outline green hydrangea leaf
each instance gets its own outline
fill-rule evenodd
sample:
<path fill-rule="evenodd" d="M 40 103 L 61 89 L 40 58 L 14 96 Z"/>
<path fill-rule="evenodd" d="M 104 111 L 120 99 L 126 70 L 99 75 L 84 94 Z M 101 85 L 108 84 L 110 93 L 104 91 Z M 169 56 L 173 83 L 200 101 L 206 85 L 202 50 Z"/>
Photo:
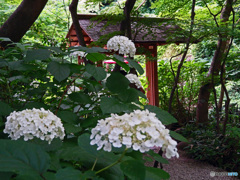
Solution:
<path fill-rule="evenodd" d="M 177 123 L 177 120 L 170 114 L 168 112 L 161 109 L 155 106 L 147 105 L 146 104 L 145 109 L 147 109 L 151 112 L 155 113 L 157 117 L 164 125 L 168 125 L 173 123 Z"/>
<path fill-rule="evenodd" d="M 1 139 L 0 142 L 0 171 L 3 172 L 13 172 L 18 174 L 30 176 L 34 175 L 35 176 L 39 176 L 45 172 L 46 172 L 47 168 L 49 167 L 50 159 L 49 155 L 38 145 L 29 143 L 23 141 L 19 141 L 5 140 Z"/>

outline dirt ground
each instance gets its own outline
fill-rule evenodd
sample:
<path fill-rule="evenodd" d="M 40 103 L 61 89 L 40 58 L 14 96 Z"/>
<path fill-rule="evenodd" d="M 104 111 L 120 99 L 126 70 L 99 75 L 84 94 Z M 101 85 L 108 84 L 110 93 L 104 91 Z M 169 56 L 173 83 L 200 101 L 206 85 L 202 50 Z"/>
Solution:
<path fill-rule="evenodd" d="M 173 158 L 169 160 L 169 164 L 163 164 L 163 170 L 169 173 L 170 175 L 170 180 L 234 180 L 238 179 L 237 177 L 221 176 L 221 174 L 217 176 L 218 175 L 214 172 L 227 172 L 219 168 L 213 166 L 205 162 L 200 161 L 189 158 L 185 152 L 181 150 L 178 150 L 180 158 Z M 148 166 L 153 166 L 153 162 L 149 162 L 145 164 Z M 158 152 L 157 148 L 155 151 Z"/>

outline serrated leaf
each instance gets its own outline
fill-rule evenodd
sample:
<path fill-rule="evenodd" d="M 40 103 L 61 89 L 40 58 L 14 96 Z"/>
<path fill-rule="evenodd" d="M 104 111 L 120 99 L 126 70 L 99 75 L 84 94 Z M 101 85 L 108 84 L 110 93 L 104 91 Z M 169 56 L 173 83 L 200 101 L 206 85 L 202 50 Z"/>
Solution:
<path fill-rule="evenodd" d="M 8 66 L 8 62 L 3 59 L 0 58 L 0 67 L 4 67 Z"/>
<path fill-rule="evenodd" d="M 29 62 L 35 60 L 45 60 L 49 58 L 51 54 L 51 51 L 47 49 L 33 49 L 35 50 L 31 50 L 27 51 L 26 58 L 25 56 L 24 61 Z"/>
<path fill-rule="evenodd" d="M 168 179 L 170 178 L 170 175 L 168 173 L 161 169 L 157 168 L 150 167 L 146 167 L 146 179 L 149 180 Z"/>
<path fill-rule="evenodd" d="M 83 51 L 87 53 L 92 53 L 103 52 L 107 52 L 109 51 L 105 49 L 100 47 L 94 47 L 88 48 L 90 47 L 77 46 L 79 47 L 70 47 L 69 50 L 73 50 L 77 51 L 75 50 Z"/>
<path fill-rule="evenodd" d="M 174 139 L 184 142 L 188 142 L 188 140 L 180 134 L 175 132 L 176 131 L 170 131 L 170 137 L 171 135 Z"/>
<path fill-rule="evenodd" d="M 151 112 L 155 113 L 157 117 L 164 125 L 168 125 L 173 123 L 177 123 L 177 120 L 170 114 L 168 112 L 161 109 L 155 106 L 147 105 L 146 104 L 145 109 L 147 109 Z"/>
<path fill-rule="evenodd" d="M 118 113 L 123 112 L 128 110 L 128 107 L 124 104 L 120 102 L 116 99 L 112 97 L 103 97 L 101 98 L 100 107 L 101 109 L 104 114 L 109 113 Z"/>
<path fill-rule="evenodd" d="M 78 142 L 79 147 L 81 147 L 81 152 L 82 156 L 81 156 L 83 164 L 89 164 L 92 168 L 92 165 L 96 160 L 97 159 L 96 165 L 94 170 L 97 171 L 111 164 L 117 160 L 118 158 L 119 160 L 120 155 L 115 155 L 114 153 L 110 152 L 106 152 L 102 150 L 97 150 L 97 146 L 95 144 L 94 146 L 90 145 L 90 135 L 88 134 L 84 134 L 80 136 L 79 135 Z M 123 180 L 124 178 L 123 174 L 120 168 L 119 164 L 117 164 L 109 169 L 100 173 L 100 176 L 105 178 L 103 179 L 119 180 Z"/>
<path fill-rule="evenodd" d="M 43 179 L 39 176 L 38 176 L 31 174 L 26 174 L 22 175 L 18 175 L 13 179 L 16 180 L 24 180 L 28 179 L 35 180 L 41 180 Z"/>
<path fill-rule="evenodd" d="M 69 111 L 59 111 L 57 115 L 63 122 L 72 123 L 77 123 L 78 116 L 74 113 Z"/>
<path fill-rule="evenodd" d="M 88 53 L 86 57 L 87 59 L 93 62 L 102 61 L 100 60 L 104 60 L 108 57 L 104 54 L 98 53 Z"/>
<path fill-rule="evenodd" d="M 88 64 L 86 67 L 86 71 L 90 74 L 98 81 L 99 81 L 103 80 L 106 76 L 107 73 L 106 72 L 102 67 L 97 67 L 93 65 Z"/>
<path fill-rule="evenodd" d="M 140 64 L 133 60 L 129 58 L 127 58 L 127 60 L 132 67 L 136 69 L 139 73 L 140 74 L 142 75 L 144 72 L 144 71 Z"/>
<path fill-rule="evenodd" d="M 28 103 L 25 105 L 25 109 L 30 109 L 35 108 L 40 109 L 41 108 L 48 109 L 48 106 L 43 103 L 37 102 L 31 102 L 29 103 Z"/>
<path fill-rule="evenodd" d="M 12 175 L 14 175 L 14 173 L 10 172 L 0 172 L 0 176 L 1 180 L 10 180 Z"/>
<path fill-rule="evenodd" d="M 22 141 L 17 141 L 5 140 L 1 139 L 0 142 L 0 171 L 5 172 L 12 172 L 23 175 L 33 175 L 38 176 L 46 171 L 49 165 L 50 159 L 49 155 L 39 146 L 34 144 L 27 143 Z"/>
<path fill-rule="evenodd" d="M 67 134 L 73 133 L 77 133 L 81 131 L 83 129 L 79 126 L 77 126 L 73 124 L 67 123 L 65 123 L 64 126 L 65 130 Z"/>
<path fill-rule="evenodd" d="M 14 62 L 9 62 L 8 65 L 10 70 L 23 71 L 28 71 L 35 70 L 36 68 L 36 66 L 35 65 L 25 64 L 24 65 L 23 61 L 12 61 Z"/>
<path fill-rule="evenodd" d="M 78 143 L 79 147 L 85 148 L 84 149 L 85 151 L 96 157 L 100 156 L 99 155 L 99 150 L 98 152 L 96 144 L 95 146 L 90 145 L 90 135 L 85 133 L 85 134 L 82 135 L 78 137 Z"/>
<path fill-rule="evenodd" d="M 87 180 L 89 179 L 94 180 L 106 180 L 104 178 L 98 177 L 95 173 L 97 172 L 93 171 L 88 171 L 84 172 L 84 173 L 81 177 L 82 179 Z"/>
<path fill-rule="evenodd" d="M 169 164 L 168 160 L 164 158 L 160 155 L 156 153 L 152 150 L 148 151 L 147 154 L 149 154 L 151 156 L 157 161 L 164 164 Z"/>
<path fill-rule="evenodd" d="M 76 64 L 69 64 L 69 66 L 72 74 L 73 73 L 79 73 L 77 74 L 81 73 L 81 71 L 83 67 L 83 66 Z"/>
<path fill-rule="evenodd" d="M 126 89 L 126 90 L 121 92 L 120 94 L 119 92 L 119 98 L 124 102 L 131 103 L 129 102 L 134 102 L 138 101 L 138 96 L 139 98 L 138 94 L 138 90 L 131 88 L 130 89 Z"/>
<path fill-rule="evenodd" d="M 56 80 L 60 82 L 61 81 L 67 78 L 70 74 L 70 69 L 68 65 L 66 64 L 61 64 L 57 62 L 50 62 L 47 67 L 47 70 L 54 76 Z"/>
<path fill-rule="evenodd" d="M 128 87 L 130 83 L 128 79 L 123 75 L 117 72 L 113 72 L 107 79 L 106 85 L 109 90 L 115 93 L 119 93 L 126 90 Z"/>
<path fill-rule="evenodd" d="M 6 116 L 10 114 L 12 112 L 12 108 L 7 104 L 3 102 L 0 101 L 0 116 L 3 115 L 1 116 Z"/>
<path fill-rule="evenodd" d="M 90 97 L 86 94 L 82 92 L 74 92 L 70 94 L 69 97 L 72 101 L 77 102 L 80 104 L 90 104 L 92 102 Z"/>
<path fill-rule="evenodd" d="M 148 162 L 153 162 L 153 159 L 147 156 L 144 156 L 144 160 Z"/>
<path fill-rule="evenodd" d="M 82 135 L 78 137 L 78 146 L 67 145 L 66 148 L 59 150 L 58 155 L 58 157 L 66 161 L 77 161 L 82 164 L 84 164 L 84 167 L 91 169 L 93 165 L 97 158 L 97 162 L 95 167 L 94 170 L 97 171 L 111 164 L 117 160 L 118 158 L 119 160 L 120 155 L 115 155 L 114 153 L 102 151 L 103 150 L 97 150 L 97 146 L 95 145 L 90 145 L 90 135 L 88 134 L 82 134 Z M 105 171 L 101 172 L 99 175 L 105 179 L 118 180 L 123 180 L 123 174 L 120 168 L 119 164 L 118 164 L 114 166 Z"/>
<path fill-rule="evenodd" d="M 120 165 L 120 167 L 124 174 L 132 180 L 145 180 L 145 168 L 144 164 L 140 161 L 134 160 L 126 160 L 128 161 L 123 161 Z"/>
<path fill-rule="evenodd" d="M 51 142 L 51 144 L 50 144 L 46 141 L 44 141 L 38 138 L 34 138 L 31 142 L 40 146 L 47 152 L 51 151 L 55 151 L 59 149 L 62 145 L 62 140 L 61 140 L 58 138 L 54 138 Z"/>
<path fill-rule="evenodd" d="M 114 54 L 113 57 L 114 57 L 113 60 L 119 65 L 123 68 L 128 72 L 130 69 L 130 68 L 124 61 L 124 57 Z"/>
<path fill-rule="evenodd" d="M 77 180 L 81 179 L 82 172 L 78 170 L 74 169 L 71 167 L 66 167 L 68 168 L 60 169 L 58 170 L 56 174 L 56 180 Z"/>

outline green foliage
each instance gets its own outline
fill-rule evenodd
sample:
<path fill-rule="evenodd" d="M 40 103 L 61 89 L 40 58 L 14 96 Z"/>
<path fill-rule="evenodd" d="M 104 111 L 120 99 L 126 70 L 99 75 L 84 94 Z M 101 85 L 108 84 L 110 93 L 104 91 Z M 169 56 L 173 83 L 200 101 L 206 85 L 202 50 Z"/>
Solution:
<path fill-rule="evenodd" d="M 9 0 L 3 0 L 1 4 L 0 15 L 0 26 L 4 25 L 3 24 L 7 19 L 14 11 L 17 6 L 17 3 L 15 2 L 9 2 Z"/>
<path fill-rule="evenodd" d="M 120 167 L 124 174 L 128 177 L 133 180 L 144 180 L 145 178 L 145 167 L 143 163 L 139 161 L 135 160 L 129 160 L 122 162 L 120 165 Z"/>
<path fill-rule="evenodd" d="M 1 172 L 11 172 L 27 176 L 34 176 L 38 178 L 36 179 L 41 179 L 41 177 L 40 177 L 48 168 L 50 160 L 49 156 L 39 145 L 35 145 L 33 144 L 20 141 L 16 141 L 6 140 L 1 139 L 0 142 L 0 162 Z"/>
<path fill-rule="evenodd" d="M 205 72 L 202 71 L 205 66 L 206 62 L 197 62 L 192 60 L 190 61 L 185 61 L 182 68 L 179 81 L 177 90 L 179 102 L 175 96 L 172 104 L 173 108 L 173 116 L 177 119 L 179 123 L 184 123 L 192 119 L 195 115 L 195 107 L 197 103 L 198 92 L 201 84 L 205 79 Z M 158 72 L 160 72 L 158 75 L 159 100 L 161 109 L 167 111 L 168 109 L 168 103 L 173 84 L 174 84 L 174 80 L 171 67 L 169 62 L 161 59 L 158 63 Z M 177 69 L 179 61 L 180 60 L 176 60 L 172 62 L 172 66 L 175 73 L 176 74 Z M 142 81 L 144 85 L 147 82 Z M 170 122 L 173 123 L 173 121 Z"/>
<path fill-rule="evenodd" d="M 235 123 L 231 122 L 233 125 L 228 125 L 225 138 L 221 134 L 217 134 L 216 129 L 216 123 L 213 119 L 208 126 L 195 126 L 195 124 L 188 124 L 185 128 L 181 130 L 181 134 L 182 134 L 189 139 L 189 145 L 186 149 L 190 155 L 194 158 L 201 160 L 206 161 L 214 165 L 222 168 L 230 172 L 236 172 L 240 173 L 239 168 L 240 170 L 240 151 L 239 153 L 240 143 L 239 138 L 240 132 L 239 123 Z M 220 127 L 222 128 L 222 124 Z"/>
<path fill-rule="evenodd" d="M 144 107 L 146 108 L 144 109 L 148 109 L 150 112 L 154 112 L 158 118 L 164 125 L 168 125 L 174 123 L 178 122 L 177 121 L 173 116 L 166 111 L 163 110 L 155 106 L 148 105 Z"/>
<path fill-rule="evenodd" d="M 57 62 L 50 62 L 48 65 L 47 70 L 53 75 L 56 80 L 60 82 L 61 81 L 65 79 L 69 76 L 70 72 L 70 69 L 68 65 L 66 64 L 61 64 Z"/>
<path fill-rule="evenodd" d="M 139 97 L 145 97 L 141 92 L 129 87 L 130 81 L 120 73 L 112 72 L 108 78 L 105 71 L 102 67 L 96 67 L 93 65 L 82 66 L 73 63 L 69 57 L 73 50 L 80 50 L 90 53 L 87 60 L 99 61 L 106 56 L 102 54 L 103 48 L 82 48 L 84 47 L 73 48 L 63 51 L 58 48 L 50 47 L 39 47 L 20 44 L 15 44 L 15 47 L 10 47 L 4 51 L 0 51 L 0 59 L 1 63 L 0 70 L 0 159 L 0 176 L 9 179 L 13 177 L 24 179 L 28 178 L 33 179 L 94 179 L 99 180 L 104 179 L 123 180 L 125 176 L 131 179 L 153 179 L 157 177 L 166 179 L 170 176 L 162 170 L 156 170 L 144 166 L 144 162 L 143 155 L 139 152 L 134 152 L 131 148 L 127 151 L 123 148 L 113 148 L 113 152 L 108 152 L 101 150 L 97 150 L 97 147 L 90 145 L 90 134 L 91 128 L 96 126 L 97 121 L 104 118 L 109 117 L 111 113 L 119 113 L 117 114 L 129 113 L 136 109 L 143 109 L 143 105 L 139 101 Z M 63 141 L 56 139 L 50 144 L 39 139 L 34 139 L 28 142 L 24 142 L 20 140 L 14 141 L 8 140 L 7 135 L 3 133 L 4 125 L 7 116 L 14 111 L 19 111 L 28 108 L 42 108 L 42 107 L 55 113 L 62 121 L 65 130 L 66 136 Z M 166 112 L 149 106 L 149 110 L 156 113 L 164 124 L 170 124 L 176 120 Z M 150 154 L 152 158 L 162 162 L 167 163 L 167 161 L 157 154 L 152 151 Z M 143 72 L 142 68 L 131 60 L 130 66 L 136 67 L 141 72 Z"/>
<path fill-rule="evenodd" d="M 154 180 L 159 178 L 162 179 L 169 179 L 170 177 L 170 175 L 168 173 L 161 169 L 150 167 L 146 167 L 146 179 L 150 180 Z"/>

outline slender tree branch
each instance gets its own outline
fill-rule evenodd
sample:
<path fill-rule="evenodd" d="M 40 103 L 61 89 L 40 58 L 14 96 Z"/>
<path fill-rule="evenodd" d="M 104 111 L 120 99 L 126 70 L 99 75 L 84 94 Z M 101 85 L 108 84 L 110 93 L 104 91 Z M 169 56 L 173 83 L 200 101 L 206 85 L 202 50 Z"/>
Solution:
<path fill-rule="evenodd" d="M 226 130 L 226 126 L 228 121 L 229 111 L 230 98 L 229 97 L 228 92 L 225 85 L 224 80 L 224 69 L 227 58 L 228 55 L 233 42 L 234 37 L 235 23 L 234 25 L 235 21 L 235 13 L 233 7 L 232 9 L 233 18 L 232 22 L 233 20 L 232 27 L 232 34 L 229 45 L 227 50 L 226 55 L 224 59 L 222 64 L 221 69 L 220 79 L 222 87 L 225 93 L 227 99 L 225 103 L 225 118 L 223 124 L 223 135 L 225 138 Z M 232 3 L 231 6 L 232 8 Z"/>
<path fill-rule="evenodd" d="M 146 1 L 147 0 L 143 0 L 143 2 L 134 10 L 138 11 L 138 10 Z"/>
<path fill-rule="evenodd" d="M 180 62 L 178 66 L 177 74 L 174 80 L 174 85 L 171 92 L 169 101 L 168 112 L 171 113 L 172 109 L 172 103 L 175 90 L 176 90 L 179 79 L 180 74 L 182 65 L 183 65 L 184 61 L 191 43 L 193 29 L 194 23 L 195 12 L 195 8 L 196 0 L 193 0 L 192 3 L 191 18 L 191 22 L 190 27 L 189 36 L 187 40 L 185 50 Z"/>

